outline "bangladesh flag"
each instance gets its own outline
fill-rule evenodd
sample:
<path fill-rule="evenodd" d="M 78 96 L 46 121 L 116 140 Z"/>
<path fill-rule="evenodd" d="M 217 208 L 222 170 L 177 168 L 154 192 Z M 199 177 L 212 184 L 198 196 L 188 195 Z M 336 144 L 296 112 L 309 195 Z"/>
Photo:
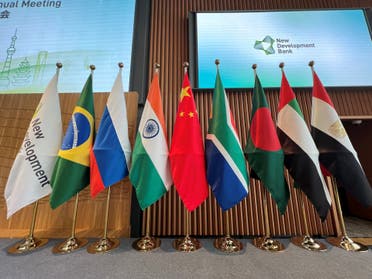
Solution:
<path fill-rule="evenodd" d="M 247 144 L 244 151 L 250 166 L 254 173 L 262 182 L 276 202 L 281 214 L 285 212 L 289 197 L 289 190 L 284 178 L 284 154 L 279 141 L 263 89 L 257 75 L 255 75 L 255 85 L 252 100 L 252 106 L 251 121 Z"/>
<path fill-rule="evenodd" d="M 313 140 L 297 101 L 294 93 L 287 80 L 283 71 L 278 111 L 278 120 L 277 122 L 279 139 L 283 149 L 285 156 L 284 162 L 286 167 L 293 178 L 295 183 L 295 187 L 299 187 L 304 192 L 315 207 L 321 219 L 324 220 L 326 217 L 331 205 L 331 200 L 330 195 L 320 168 L 319 159 L 319 152 Z"/>
<path fill-rule="evenodd" d="M 92 85 L 92 74 L 89 75 L 76 106 L 74 110 L 61 146 L 51 179 L 52 191 L 50 198 L 50 206 L 54 209 L 68 200 L 87 186 L 89 185 L 90 171 L 90 162 L 89 155 L 93 144 L 95 128 L 94 127 L 94 116 L 95 118 Z"/>

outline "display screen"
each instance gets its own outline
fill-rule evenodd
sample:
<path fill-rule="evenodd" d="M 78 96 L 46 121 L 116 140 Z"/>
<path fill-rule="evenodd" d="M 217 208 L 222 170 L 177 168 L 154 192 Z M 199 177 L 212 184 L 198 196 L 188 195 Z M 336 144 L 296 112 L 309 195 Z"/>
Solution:
<path fill-rule="evenodd" d="M 257 72 L 264 87 L 280 87 L 281 75 L 279 63 L 284 62 L 286 75 L 292 87 L 312 87 L 311 71 L 308 64 L 311 59 L 315 62 L 315 69 L 325 86 L 345 87 L 360 86 L 372 86 L 372 44 L 368 22 L 362 9 L 347 10 L 288 11 L 260 12 L 196 13 L 197 56 L 196 71 L 197 83 L 195 87 L 204 88 L 213 88 L 216 73 L 215 58 L 220 59 L 220 69 L 225 88 L 246 88 L 253 87 L 254 77 L 251 64 L 257 64 Z"/>
<path fill-rule="evenodd" d="M 135 4 L 135 0 L 70 0 L 54 1 L 46 0 L 44 1 L 0 1 L 0 93 L 39 93 L 44 91 L 47 84 L 56 70 L 55 62 L 62 62 L 63 66 L 60 75 L 58 87 L 59 92 L 80 92 L 90 72 L 89 65 L 93 63 L 96 67 L 93 76 L 93 92 L 109 92 L 111 88 L 118 70 L 118 62 L 124 62 L 123 74 L 124 90 L 128 90 L 132 45 Z"/>

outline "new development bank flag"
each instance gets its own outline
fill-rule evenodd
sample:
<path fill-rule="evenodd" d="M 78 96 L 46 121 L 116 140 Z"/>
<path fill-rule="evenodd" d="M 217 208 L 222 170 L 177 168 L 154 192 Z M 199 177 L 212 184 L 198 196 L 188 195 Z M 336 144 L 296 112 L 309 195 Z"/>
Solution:
<path fill-rule="evenodd" d="M 118 182 L 127 176 L 129 172 L 129 168 L 131 148 L 128 136 L 128 123 L 126 106 L 122 83 L 122 67 L 120 69 L 108 99 L 106 107 L 102 117 L 93 148 L 90 154 L 90 182 L 91 196 L 94 197 L 104 189 Z"/>
<path fill-rule="evenodd" d="M 73 113 L 60 149 L 51 180 L 52 189 L 52 193 L 50 197 L 50 206 L 54 209 L 68 200 L 84 188 L 89 185 L 89 178 L 90 164 L 89 155 L 93 144 L 94 134 L 94 108 L 92 86 L 92 74 L 90 74 L 83 89 Z"/>
<path fill-rule="evenodd" d="M 129 176 L 133 186 L 134 186 L 139 204 L 142 209 L 146 208 L 162 197 L 169 189 L 173 182 L 171 177 L 170 166 L 168 155 L 169 154 L 164 116 L 160 92 L 158 71 L 155 71 L 153 78 L 139 125 L 132 157 L 132 164 Z"/>
<path fill-rule="evenodd" d="M 241 201 L 248 193 L 248 187 L 249 183 L 245 160 L 236 130 L 234 121 L 225 92 L 218 69 L 217 73 L 213 98 L 213 104 L 212 117 L 209 121 L 208 133 L 206 137 L 206 151 L 207 173 L 207 179 L 218 202 L 222 209 L 226 210 L 232 207 Z"/>
<path fill-rule="evenodd" d="M 9 175 L 4 194 L 7 206 L 7 218 L 11 217 L 15 212 L 47 195 L 51 192 L 50 180 L 61 142 L 62 136 L 62 125 L 59 98 L 57 88 L 59 68 L 57 72 L 51 80 L 46 89 L 34 114 L 30 123 L 21 147 L 12 167 Z"/>

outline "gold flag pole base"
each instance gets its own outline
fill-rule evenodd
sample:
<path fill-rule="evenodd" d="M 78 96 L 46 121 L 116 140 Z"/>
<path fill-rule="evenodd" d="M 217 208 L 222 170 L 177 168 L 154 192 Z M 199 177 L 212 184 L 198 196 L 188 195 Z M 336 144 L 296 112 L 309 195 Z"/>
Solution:
<path fill-rule="evenodd" d="M 17 243 L 14 245 L 8 248 L 7 252 L 10 254 L 19 254 L 28 253 L 33 251 L 43 246 L 48 243 L 48 239 L 38 239 L 31 236 L 30 236 Z"/>
<path fill-rule="evenodd" d="M 172 245 L 174 249 L 184 252 L 190 252 L 195 251 L 201 248 L 201 243 L 195 238 L 193 238 L 188 235 L 187 235 L 183 238 L 181 238 L 174 240 Z"/>
<path fill-rule="evenodd" d="M 159 247 L 160 247 L 161 242 L 159 238 L 152 237 L 148 236 L 145 236 L 133 242 L 132 247 L 136 250 L 145 252 L 153 250 Z"/>
<path fill-rule="evenodd" d="M 277 252 L 282 251 L 285 249 L 285 246 L 280 242 L 271 238 L 266 236 L 267 237 L 262 237 L 254 238 L 253 241 L 253 245 L 260 249 L 267 251 L 273 252 Z"/>
<path fill-rule="evenodd" d="M 218 238 L 214 240 L 214 247 L 219 250 L 226 253 L 232 253 L 241 251 L 243 249 L 243 245 L 239 240 L 229 237 L 231 236 L 226 236 L 224 237 Z"/>
<path fill-rule="evenodd" d="M 297 246 L 305 249 L 311 251 L 316 251 L 323 252 L 327 251 L 327 249 L 326 245 L 320 242 L 314 240 L 311 236 L 307 235 L 303 235 L 305 236 L 296 236 L 291 238 L 291 242 Z"/>
<path fill-rule="evenodd" d="M 120 243 L 119 239 L 102 238 L 97 241 L 91 244 L 87 247 L 87 252 L 91 254 L 103 253 L 111 250 L 117 248 L 120 244 Z"/>
<path fill-rule="evenodd" d="M 78 239 L 74 237 L 71 237 L 69 238 L 63 242 L 53 247 L 52 252 L 55 254 L 65 254 L 73 252 L 85 246 L 88 242 L 88 240 L 86 239 Z"/>
<path fill-rule="evenodd" d="M 342 236 L 336 237 L 330 237 L 326 238 L 326 241 L 332 245 L 343 249 L 347 251 L 358 252 L 366 252 L 368 251 L 368 247 L 364 245 L 354 241 L 346 235 Z"/>

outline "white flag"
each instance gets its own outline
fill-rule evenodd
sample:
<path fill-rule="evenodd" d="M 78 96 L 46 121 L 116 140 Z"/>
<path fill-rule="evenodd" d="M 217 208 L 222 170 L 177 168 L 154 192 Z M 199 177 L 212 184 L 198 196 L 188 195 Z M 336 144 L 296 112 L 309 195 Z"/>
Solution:
<path fill-rule="evenodd" d="M 7 218 L 11 217 L 15 212 L 28 205 L 51 193 L 50 180 L 59 149 L 61 145 L 62 135 L 62 125 L 59 98 L 57 90 L 58 75 L 59 69 L 48 85 L 32 118 L 22 144 L 11 169 L 5 189 L 4 195 L 7 206 Z"/>

